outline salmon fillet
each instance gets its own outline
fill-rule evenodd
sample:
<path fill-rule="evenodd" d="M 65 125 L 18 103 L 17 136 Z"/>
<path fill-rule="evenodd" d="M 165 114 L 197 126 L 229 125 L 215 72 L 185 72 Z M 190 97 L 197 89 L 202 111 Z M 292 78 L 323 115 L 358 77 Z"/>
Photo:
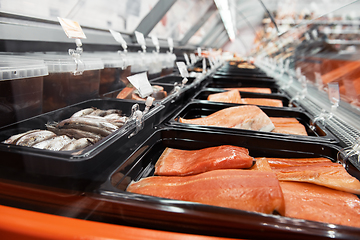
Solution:
<path fill-rule="evenodd" d="M 121 99 L 131 99 L 132 95 L 132 94 L 135 89 L 134 87 L 124 87 L 126 88 L 122 89 L 120 93 L 118 94 L 116 98 Z"/>
<path fill-rule="evenodd" d="M 266 131 L 268 132 L 274 130 L 274 125 L 271 121 L 269 117 L 258 107 L 253 105 L 247 105 L 243 106 L 239 106 L 227 108 L 221 110 L 202 118 L 188 119 L 179 118 L 179 122 L 189 124 L 193 124 L 209 126 L 214 126 L 231 128 L 235 128 L 251 130 L 262 131 Z"/>
<path fill-rule="evenodd" d="M 299 123 L 299 121 L 295 118 L 278 117 L 270 117 L 271 121 L 273 122 L 275 126 L 277 125 L 286 124 L 290 124 Z"/>
<path fill-rule="evenodd" d="M 304 125 L 303 125 L 295 118 L 274 117 L 273 117 L 270 117 L 270 118 L 273 123 L 275 127 L 275 129 L 271 132 L 278 133 L 287 134 L 300 135 L 307 136 L 307 133 Z"/>
<path fill-rule="evenodd" d="M 252 166 L 254 159 L 249 155 L 249 151 L 245 148 L 227 145 L 213 147 L 197 150 L 183 150 L 170 148 L 166 148 L 155 165 L 155 175 L 170 176 L 180 176 L 191 175 L 209 171 L 218 169 L 241 168 L 249 168 Z"/>
<path fill-rule="evenodd" d="M 208 96 L 207 100 L 212 101 L 218 102 L 235 103 L 240 103 L 241 99 L 241 97 L 239 93 L 239 91 L 235 90 L 231 90 L 231 91 L 216 93 L 217 94 L 212 94 L 208 95 Z"/>
<path fill-rule="evenodd" d="M 276 133 L 288 134 L 297 135 L 308 136 L 307 132 L 306 131 L 305 126 L 299 123 L 295 124 L 289 124 L 279 125 L 273 124 L 275 125 L 275 129 L 271 131 L 273 132 Z"/>
<path fill-rule="evenodd" d="M 155 176 L 144 178 L 137 182 L 133 182 L 128 186 L 127 191 L 135 193 L 173 199 L 196 202 L 204 204 L 250 211 L 265 213 L 269 214 L 276 211 L 284 215 L 284 204 L 282 192 L 276 176 L 273 172 L 265 172 L 236 169 L 229 169 L 227 170 L 216 170 L 194 175 L 181 177 Z"/>
<path fill-rule="evenodd" d="M 360 182 L 356 178 L 351 176 L 345 169 L 342 165 L 335 163 L 330 160 L 326 158 L 298 158 L 294 159 L 272 158 L 265 158 L 268 162 L 271 168 L 276 174 L 279 180 L 287 181 L 306 182 L 315 184 L 338 190 L 356 194 L 360 194 Z"/>
<path fill-rule="evenodd" d="M 240 88 L 223 88 L 226 90 L 237 90 L 241 92 L 247 92 L 264 93 L 271 94 L 272 92 L 270 88 L 264 88 L 248 87 L 244 87 Z"/>
<path fill-rule="evenodd" d="M 285 216 L 288 217 L 297 218 L 328 223 L 344 225 L 355 227 L 360 227 L 360 200 L 356 195 L 308 183 L 304 183 L 280 181 L 280 186 L 281 186 L 285 201 Z"/>
<path fill-rule="evenodd" d="M 281 107 L 283 107 L 283 104 L 281 100 L 276 99 L 258 98 L 242 98 L 241 101 L 242 104 L 244 104 L 260 105 L 264 106 Z"/>

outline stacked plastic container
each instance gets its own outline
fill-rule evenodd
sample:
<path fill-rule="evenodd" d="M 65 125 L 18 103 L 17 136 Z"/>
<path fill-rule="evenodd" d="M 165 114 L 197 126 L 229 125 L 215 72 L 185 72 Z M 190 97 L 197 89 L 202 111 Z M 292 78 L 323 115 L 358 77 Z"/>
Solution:
<path fill-rule="evenodd" d="M 2 126 L 22 120 L 42 113 L 43 106 L 43 80 L 45 76 L 48 76 L 48 69 L 42 60 L 30 60 L 25 58 L 6 55 L 2 55 L 0 61 L 0 119 L 0 126 Z"/>

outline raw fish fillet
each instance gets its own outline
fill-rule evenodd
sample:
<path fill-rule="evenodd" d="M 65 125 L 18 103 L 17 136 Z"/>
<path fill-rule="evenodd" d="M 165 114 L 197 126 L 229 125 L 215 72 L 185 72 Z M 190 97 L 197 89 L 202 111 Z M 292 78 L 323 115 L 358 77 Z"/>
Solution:
<path fill-rule="evenodd" d="M 268 132 L 274 130 L 274 125 L 271 121 L 269 117 L 258 107 L 253 105 L 247 105 L 243 106 L 239 106 L 226 108 L 209 115 L 205 117 L 192 119 L 187 119 L 179 118 L 179 121 L 182 123 L 202 125 L 209 126 L 214 126 L 231 128 L 235 128 L 251 130 L 266 131 Z"/>
<path fill-rule="evenodd" d="M 272 93 L 270 88 L 264 88 L 248 87 L 244 87 L 240 88 L 223 88 L 226 90 L 237 90 L 241 92 L 247 92 L 264 93 L 270 94 Z"/>
<path fill-rule="evenodd" d="M 308 183 L 286 182 L 279 181 L 281 186 L 285 201 L 285 216 L 290 217 L 335 224 L 345 225 L 360 228 L 360 200 L 356 195 Z"/>
<path fill-rule="evenodd" d="M 271 132 L 277 133 L 288 134 L 297 135 L 308 136 L 308 135 L 305 128 L 302 124 L 298 123 L 299 124 L 288 124 L 281 126 L 278 125 L 278 126 L 274 124 L 275 125 L 275 129 Z"/>
<path fill-rule="evenodd" d="M 246 104 L 260 105 L 265 106 L 279 107 L 283 107 L 283 104 L 281 100 L 276 99 L 258 98 L 242 98 L 241 101 L 241 103 Z"/>
<path fill-rule="evenodd" d="M 241 99 L 241 97 L 238 90 L 231 90 L 231 91 L 216 93 L 217 94 L 212 94 L 208 95 L 208 96 L 207 100 L 212 101 L 218 102 L 235 103 L 240 103 Z"/>
<path fill-rule="evenodd" d="M 278 117 L 270 117 L 271 121 L 273 122 L 276 127 L 276 125 L 287 124 L 292 124 L 299 123 L 299 122 L 296 118 Z"/>
<path fill-rule="evenodd" d="M 307 136 L 307 133 L 304 125 L 303 125 L 295 118 L 272 117 L 271 117 L 270 118 L 271 120 L 275 126 L 275 128 L 272 132 L 276 133 L 291 134 L 296 135 L 300 135 Z"/>
<path fill-rule="evenodd" d="M 272 170 L 267 160 L 265 159 L 267 158 L 258 158 L 255 163 L 250 169 L 250 170 L 263 171 L 272 171 Z"/>
<path fill-rule="evenodd" d="M 293 159 L 271 158 L 265 158 L 269 163 L 271 168 L 276 174 L 279 180 L 288 181 L 307 182 L 328 187 L 334 189 L 356 194 L 360 194 L 360 182 L 356 178 L 351 176 L 345 169 L 342 165 L 335 163 L 330 160 L 326 158 L 301 158 Z"/>
<path fill-rule="evenodd" d="M 172 199 L 196 202 L 204 204 L 264 213 L 271 213 L 274 211 L 284 214 L 284 205 L 282 192 L 276 176 L 273 172 L 265 172 L 235 169 L 222 170 L 224 169 L 207 172 L 195 175 L 178 177 L 158 176 L 154 176 L 141 179 L 137 182 L 133 182 L 128 186 L 127 191 L 142 194 Z"/>
<path fill-rule="evenodd" d="M 155 165 L 155 174 L 165 176 L 178 176 L 191 175 L 209 171 L 218 169 L 243 168 L 249 168 L 252 166 L 254 159 L 249 154 L 248 150 L 245 148 L 227 145 L 207 148 L 196 150 L 183 150 L 170 148 L 166 148 Z"/>

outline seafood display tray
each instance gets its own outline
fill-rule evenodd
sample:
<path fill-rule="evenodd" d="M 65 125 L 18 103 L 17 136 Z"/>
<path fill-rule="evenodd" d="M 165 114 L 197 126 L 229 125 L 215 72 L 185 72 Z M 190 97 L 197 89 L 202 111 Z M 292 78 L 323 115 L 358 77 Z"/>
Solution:
<path fill-rule="evenodd" d="M 204 88 L 215 88 L 219 89 L 230 88 L 249 87 L 266 88 L 270 88 L 272 93 L 282 93 L 279 86 L 275 83 L 271 82 L 255 83 L 251 81 L 240 81 L 238 82 L 210 82 L 204 85 Z"/>
<path fill-rule="evenodd" d="M 286 95 L 282 94 L 276 94 L 278 93 L 271 94 L 259 93 L 245 92 L 241 92 L 241 98 L 259 98 L 272 99 L 281 100 L 283 104 L 284 107 L 288 107 L 290 100 Z M 194 99 L 203 100 L 207 100 L 207 99 L 210 94 L 214 94 L 222 92 L 226 92 L 226 90 L 210 88 L 205 88 L 197 93 L 193 98 Z M 292 103 L 292 107 L 298 107 L 296 104 Z"/>
<path fill-rule="evenodd" d="M 318 141 L 332 143 L 337 143 L 339 142 L 324 126 L 317 122 L 313 131 L 310 127 L 311 121 L 312 120 L 308 114 L 301 109 L 285 108 L 280 108 L 260 106 L 259 107 L 264 113 L 270 117 L 295 117 L 299 122 L 305 126 L 308 136 L 286 134 L 267 132 L 248 130 L 221 127 L 205 126 L 191 124 L 181 123 L 177 120 L 181 117 L 187 119 L 198 118 L 207 116 L 222 109 L 235 106 L 240 106 L 240 104 L 222 103 L 218 103 L 200 100 L 194 100 L 185 106 L 165 124 L 170 126 L 211 131 L 218 131 L 232 133 L 238 133 L 252 135 L 256 135 L 271 136 L 277 138 L 311 141 Z"/>
<path fill-rule="evenodd" d="M 261 75 L 265 75 L 267 74 L 263 71 L 257 68 L 253 69 L 241 68 L 236 67 L 238 66 L 225 66 L 218 69 L 217 72 L 227 74 L 238 74 L 236 73 L 243 74 L 252 74 Z"/>
<path fill-rule="evenodd" d="M 171 75 L 173 76 L 168 76 L 160 77 L 149 81 L 153 85 L 160 83 L 161 84 L 171 84 L 173 87 L 175 83 L 179 83 L 177 84 L 181 85 L 183 78 L 181 76 L 177 76 Z M 189 85 L 193 83 L 195 79 L 196 78 L 190 77 L 188 77 L 188 83 L 187 81 L 186 85 Z"/>
<path fill-rule="evenodd" d="M 0 152 L 1 156 L 0 165 L 2 169 L 7 168 L 20 171 L 21 173 L 34 174 L 41 176 L 77 178 L 83 178 L 90 179 L 94 178 L 93 172 L 106 168 L 108 164 L 112 162 L 114 155 L 120 155 L 130 147 L 126 145 L 130 136 L 135 130 L 135 122 L 130 122 L 122 127 L 94 144 L 81 150 L 69 151 L 52 151 L 2 143 L 3 141 L 14 135 L 36 129 L 46 129 L 45 123 L 57 122 L 69 118 L 76 112 L 83 109 L 94 107 L 102 110 L 113 109 L 120 109 L 125 116 L 130 116 L 134 101 L 122 100 L 112 100 L 94 99 L 76 104 L 9 125 L 0 129 Z M 158 106 L 151 108 L 145 118 L 143 129 L 136 135 L 141 135 L 142 131 L 146 131 L 153 128 L 156 113 L 164 107 Z M 141 112 L 145 107 L 144 103 L 138 102 Z M 124 149 L 120 146 L 124 145 Z"/>
<path fill-rule="evenodd" d="M 253 72 L 249 71 L 245 71 L 241 70 L 242 71 L 216 71 L 215 74 L 216 75 L 228 77 L 236 77 L 240 78 L 242 77 L 259 78 L 271 78 L 265 74 L 267 73 Z"/>
<path fill-rule="evenodd" d="M 150 228 L 162 230 L 227 237 L 255 238 L 298 239 L 310 238 L 315 239 L 327 238 L 330 230 L 334 237 L 346 238 L 350 239 L 358 235 L 358 229 L 343 226 L 284 217 L 277 215 L 265 214 L 212 206 L 202 204 L 161 198 L 131 193 L 125 191 L 131 181 L 136 181 L 154 174 L 154 165 L 166 147 L 190 150 L 222 145 L 234 145 L 248 148 L 252 157 L 287 157 L 291 158 L 326 157 L 335 162 L 339 149 L 336 145 L 281 139 L 273 139 L 268 137 L 218 133 L 186 129 L 163 128 L 155 132 L 133 152 L 132 156 L 127 159 L 112 172 L 108 179 L 99 189 L 103 203 L 100 210 L 105 216 L 106 221 L 115 223 L 121 220 L 133 226 Z M 359 172 L 350 164 L 349 173 L 359 178 Z"/>
<path fill-rule="evenodd" d="M 262 83 L 271 82 L 276 83 L 276 80 L 272 78 L 267 76 L 259 77 L 248 76 L 232 75 L 219 75 L 216 73 L 212 76 L 211 80 L 214 82 L 241 82 L 246 81 L 254 83 Z"/>

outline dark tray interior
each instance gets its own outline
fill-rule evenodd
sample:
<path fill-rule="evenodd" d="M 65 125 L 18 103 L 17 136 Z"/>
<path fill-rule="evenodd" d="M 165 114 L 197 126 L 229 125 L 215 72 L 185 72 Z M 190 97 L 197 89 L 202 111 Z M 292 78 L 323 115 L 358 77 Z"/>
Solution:
<path fill-rule="evenodd" d="M 166 123 L 167 125 L 189 128 L 196 129 L 204 129 L 214 131 L 231 132 L 248 134 L 265 135 L 277 136 L 282 138 L 312 141 L 322 141 L 334 143 L 339 141 L 319 123 L 315 125 L 315 130 L 310 129 L 311 119 L 308 114 L 300 109 L 267 107 L 263 106 L 259 106 L 265 114 L 266 114 L 270 117 L 295 117 L 301 124 L 305 126 L 308 136 L 295 135 L 266 132 L 230 128 L 207 126 L 203 126 L 192 124 L 187 124 L 178 122 L 179 117 L 187 119 L 198 118 L 207 116 L 222 109 L 234 106 L 239 106 L 239 104 L 222 103 L 218 103 L 207 101 L 197 100 L 189 103 L 184 107 Z"/>
<path fill-rule="evenodd" d="M 276 93 L 272 94 L 257 93 L 247 92 L 240 92 L 241 98 L 259 98 L 272 99 L 281 100 L 283 104 L 284 107 L 288 107 L 290 99 L 285 95 Z M 210 94 L 214 94 L 222 92 L 226 92 L 226 90 L 210 88 L 206 88 L 198 92 L 194 97 L 194 99 L 204 100 L 208 100 L 207 99 Z M 292 107 L 298 107 L 296 104 L 292 103 Z"/>
<path fill-rule="evenodd" d="M 100 166 L 105 166 L 111 154 L 117 154 L 122 150 L 115 146 L 114 143 L 126 142 L 130 134 L 134 132 L 135 128 L 134 123 L 121 128 L 93 145 L 86 148 L 80 151 L 68 151 L 64 152 L 39 149 L 28 147 L 0 143 L 0 150 L 2 157 L 0 161 L 0 165 L 9 168 L 21 170 L 28 173 L 47 176 L 72 177 L 83 176 L 89 174 L 87 177 L 92 178 L 91 171 Z M 68 118 L 74 113 L 84 108 L 95 107 L 103 110 L 110 109 L 120 109 L 125 116 L 130 116 L 132 107 L 136 102 L 124 100 L 109 100 L 96 99 L 87 101 L 60 109 L 9 125 L 0 129 L 0 140 L 1 142 L 13 135 L 35 129 L 46 129 L 45 123 L 54 121 L 58 122 Z M 145 122 L 144 128 L 152 128 L 154 120 L 154 116 L 150 116 Z M 144 103 L 138 102 L 142 111 L 145 107 Z"/>
<path fill-rule="evenodd" d="M 217 72 L 227 74 L 238 74 L 236 73 L 243 74 L 249 74 L 262 75 L 266 75 L 266 73 L 261 70 L 257 68 L 252 69 L 248 68 L 239 68 L 235 65 L 236 66 L 225 66 L 218 69 Z"/>
<path fill-rule="evenodd" d="M 273 139 L 266 137 L 216 133 L 202 131 L 173 129 L 169 128 L 157 131 L 140 146 L 137 151 L 113 172 L 105 183 L 101 186 L 99 191 L 104 201 L 108 200 L 112 210 L 105 214 L 105 221 L 114 222 L 121 220 L 138 227 L 143 227 L 163 230 L 202 234 L 213 236 L 250 238 L 302 239 L 306 237 L 327 237 L 330 230 L 337 236 L 355 236 L 357 229 L 335 225 L 331 226 L 321 223 L 283 217 L 276 215 L 255 213 L 194 203 L 129 193 L 125 191 L 129 183 L 154 174 L 154 166 L 159 157 L 166 147 L 182 149 L 201 149 L 207 147 L 229 144 L 248 148 L 252 157 L 286 157 L 290 158 L 311 157 L 327 157 L 335 162 L 339 148 L 333 145 L 293 141 L 282 139 Z M 351 166 L 349 173 L 359 178 L 359 172 Z"/>
<path fill-rule="evenodd" d="M 233 71 L 216 71 L 215 74 L 216 75 L 230 77 L 244 77 L 255 78 L 259 78 L 272 79 L 272 78 L 266 75 L 266 73 L 250 71 L 242 71 L 244 70 L 237 71 L 231 70 Z"/>
<path fill-rule="evenodd" d="M 232 75 L 223 75 L 215 73 L 211 78 L 213 82 L 229 82 L 248 81 L 253 83 L 254 84 L 266 82 L 271 82 L 276 83 L 276 80 L 270 77 L 264 76 L 260 77 L 252 76 L 245 76 L 236 74 Z"/>
<path fill-rule="evenodd" d="M 230 88 L 249 87 L 270 88 L 272 93 L 279 93 L 283 92 L 279 89 L 280 87 L 275 83 L 269 83 L 257 84 L 250 81 L 241 81 L 239 82 L 210 82 L 208 83 L 203 87 L 208 88 L 217 88 L 219 89 Z"/>

